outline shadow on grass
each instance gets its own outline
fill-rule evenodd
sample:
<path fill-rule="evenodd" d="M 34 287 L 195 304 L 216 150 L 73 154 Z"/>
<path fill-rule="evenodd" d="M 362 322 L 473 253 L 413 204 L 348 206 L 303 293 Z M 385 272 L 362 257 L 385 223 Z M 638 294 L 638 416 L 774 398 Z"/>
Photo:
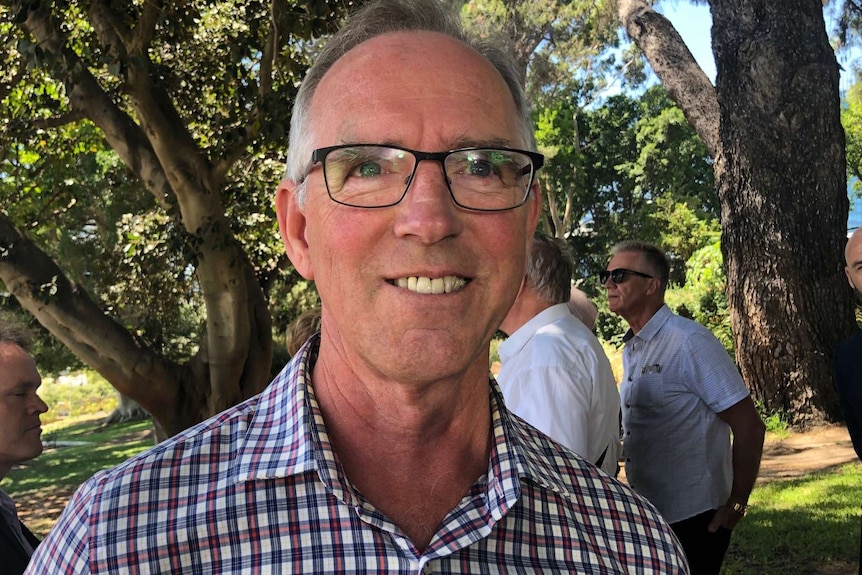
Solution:
<path fill-rule="evenodd" d="M 819 473 L 803 479 L 777 482 L 756 489 L 752 498 L 752 510 L 736 529 L 724 564 L 723 575 L 839 575 L 856 574 L 860 533 L 860 504 L 862 500 L 862 479 L 858 464 L 845 467 L 833 473 Z"/>
<path fill-rule="evenodd" d="M 42 433 L 46 448 L 42 455 L 35 459 L 12 469 L 3 480 L 2 487 L 16 502 L 21 519 L 37 534 L 44 536 L 59 516 L 74 491 L 87 479 L 100 470 L 112 467 L 154 445 L 152 423 L 148 420 L 124 423 L 101 427 L 95 420 L 87 420 L 65 428 L 56 433 Z M 50 447 L 55 443 L 61 445 L 66 441 L 83 443 L 67 447 Z"/>

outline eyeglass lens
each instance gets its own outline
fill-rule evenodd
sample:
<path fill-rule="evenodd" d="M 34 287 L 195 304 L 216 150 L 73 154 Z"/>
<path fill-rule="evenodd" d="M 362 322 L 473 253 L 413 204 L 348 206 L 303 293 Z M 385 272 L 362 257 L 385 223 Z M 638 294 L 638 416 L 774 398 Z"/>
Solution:
<path fill-rule="evenodd" d="M 325 179 L 330 196 L 337 202 L 357 207 L 384 207 L 396 204 L 402 199 L 413 177 L 417 164 L 417 158 L 412 151 L 392 147 L 364 145 L 332 149 L 323 159 Z M 533 165 L 530 157 L 518 151 L 501 149 L 465 149 L 441 154 L 447 184 L 456 203 L 465 208 L 481 210 L 502 210 L 516 207 L 525 201 L 533 176 Z"/>
<path fill-rule="evenodd" d="M 626 277 L 628 274 L 637 275 L 645 278 L 649 278 L 652 276 L 639 272 L 622 268 L 618 268 L 613 270 L 604 270 L 599 273 L 599 278 L 602 285 L 606 283 L 609 278 L 611 279 L 614 284 L 619 284 L 624 282 Z"/>

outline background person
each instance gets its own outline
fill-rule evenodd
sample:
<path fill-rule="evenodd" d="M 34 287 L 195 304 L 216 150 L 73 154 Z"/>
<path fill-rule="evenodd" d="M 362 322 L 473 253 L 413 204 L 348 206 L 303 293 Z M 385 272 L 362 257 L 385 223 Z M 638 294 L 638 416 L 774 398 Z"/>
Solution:
<path fill-rule="evenodd" d="M 320 331 L 321 319 L 321 312 L 320 307 L 314 307 L 303 312 L 290 323 L 286 331 L 286 349 L 289 357 L 293 357 L 312 335 Z"/>
<path fill-rule="evenodd" d="M 623 317 L 630 327 L 624 338 L 623 364 L 624 372 L 621 390 L 625 471 L 629 484 L 657 507 L 676 533 L 686 551 L 692 574 L 718 574 L 734 528 L 744 515 L 758 472 L 765 432 L 765 428 L 734 363 L 716 337 L 701 325 L 672 313 L 663 301 L 670 268 L 666 257 L 660 249 L 645 242 L 629 241 L 616 244 L 606 271 L 600 274 L 611 311 Z"/>
<path fill-rule="evenodd" d="M 576 287 L 572 287 L 570 298 L 567 304 L 569 311 L 583 323 L 590 331 L 594 331 L 598 312 L 596 304 L 590 300 L 586 293 Z"/>
<path fill-rule="evenodd" d="M 685 560 L 672 533 L 651 505 L 508 413 L 488 373 L 489 343 L 516 296 L 540 210 L 540 194 L 534 177 L 543 160 L 535 151 L 522 86 L 508 51 L 486 43 L 469 46 L 456 15 L 437 0 L 383 0 L 365 4 L 323 48 L 299 89 L 292 116 L 287 178 L 277 187 L 276 208 L 284 247 L 298 273 L 315 282 L 321 302 L 321 333 L 304 346 L 263 393 L 84 483 L 33 558 L 32 574 L 151 573 L 428 573 L 531 572 L 686 573 Z"/>
<path fill-rule="evenodd" d="M 835 383 L 844 418 L 857 456 L 862 460 L 862 358 L 862 331 L 857 330 L 853 336 L 839 343 L 834 354 Z M 862 301 L 862 239 L 862 228 L 857 228 L 848 240 L 845 249 L 845 272 L 848 282 L 853 289 L 858 301 Z M 862 533 L 860 533 L 859 571 L 862 575 Z"/>
<path fill-rule="evenodd" d="M 614 477 L 617 472 L 621 448 L 619 429 L 620 397 L 610 363 L 596 336 L 579 320 L 568 311 L 573 264 L 565 244 L 543 233 L 537 233 L 534 238 L 521 291 L 499 329 L 510 336 L 498 348 L 502 368 L 497 378 L 508 408 L 529 423 Z"/>
<path fill-rule="evenodd" d="M 37 457 L 42 451 L 40 415 L 47 411 L 48 407 L 37 394 L 41 381 L 35 361 L 29 352 L 29 337 L 23 328 L 4 314 L 0 319 L 0 481 L 16 465 Z M 0 489 L 0 575 L 19 575 L 24 572 L 31 556 L 39 541 L 18 518 L 15 502 Z"/>

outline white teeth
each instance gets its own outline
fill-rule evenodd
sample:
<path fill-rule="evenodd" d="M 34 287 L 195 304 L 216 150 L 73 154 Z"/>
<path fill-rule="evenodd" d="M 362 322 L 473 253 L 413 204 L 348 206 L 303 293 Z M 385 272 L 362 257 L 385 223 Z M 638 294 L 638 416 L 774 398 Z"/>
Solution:
<path fill-rule="evenodd" d="M 419 293 L 426 294 L 432 293 L 432 283 L 430 278 L 426 277 L 418 277 L 416 283 L 416 287 L 415 291 Z"/>
<path fill-rule="evenodd" d="M 404 278 L 398 278 L 394 283 L 398 286 L 420 294 L 437 294 L 450 293 L 461 290 L 467 283 L 465 279 L 457 276 L 447 276 L 440 278 L 432 278 L 424 276 L 411 276 Z"/>

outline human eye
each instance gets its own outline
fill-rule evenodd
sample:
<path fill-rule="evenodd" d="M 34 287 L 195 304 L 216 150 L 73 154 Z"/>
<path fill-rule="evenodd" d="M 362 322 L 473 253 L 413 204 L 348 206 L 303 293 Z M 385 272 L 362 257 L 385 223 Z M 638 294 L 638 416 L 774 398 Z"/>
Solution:
<path fill-rule="evenodd" d="M 482 178 L 490 178 L 501 181 L 507 185 L 511 185 L 517 179 L 519 172 L 519 164 L 513 155 L 503 150 L 484 149 L 464 151 L 455 158 L 456 172 L 461 175 Z"/>

